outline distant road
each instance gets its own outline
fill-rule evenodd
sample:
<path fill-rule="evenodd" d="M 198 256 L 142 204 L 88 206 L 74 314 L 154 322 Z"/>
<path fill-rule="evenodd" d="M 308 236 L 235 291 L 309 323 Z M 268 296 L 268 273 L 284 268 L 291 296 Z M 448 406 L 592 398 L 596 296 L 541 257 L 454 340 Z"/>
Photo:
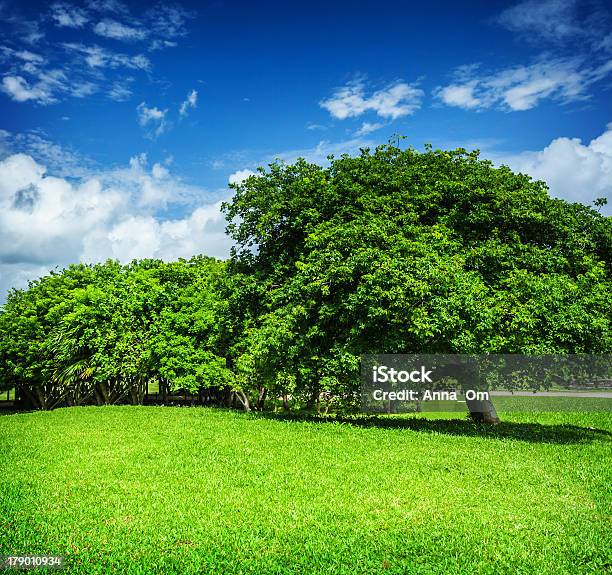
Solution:
<path fill-rule="evenodd" d="M 534 396 L 555 397 L 565 397 L 588 398 L 603 398 L 612 399 L 612 391 L 587 391 L 583 392 L 565 391 L 538 391 L 534 392 L 530 391 L 515 391 L 514 393 L 509 391 L 495 391 L 493 390 L 488 393 L 492 396 L 525 396 L 530 397 Z"/>

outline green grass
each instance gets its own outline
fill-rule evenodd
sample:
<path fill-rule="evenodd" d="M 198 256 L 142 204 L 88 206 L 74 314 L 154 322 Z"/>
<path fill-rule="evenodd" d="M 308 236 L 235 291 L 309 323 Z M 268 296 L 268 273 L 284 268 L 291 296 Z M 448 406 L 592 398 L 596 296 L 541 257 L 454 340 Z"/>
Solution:
<path fill-rule="evenodd" d="M 497 411 L 509 413 L 514 411 L 523 413 L 532 412 L 607 412 L 612 413 L 612 398 L 601 398 L 583 397 L 579 395 L 572 397 L 550 397 L 533 395 L 523 396 L 496 396 L 492 398 Z M 459 416 L 466 412 L 466 405 L 457 401 L 441 400 L 421 402 L 421 407 L 424 412 L 455 412 Z M 397 410 L 405 413 L 416 411 L 416 402 L 398 402 Z M 379 409 L 383 406 L 383 402 L 376 402 Z"/>
<path fill-rule="evenodd" d="M 612 500 L 612 416 L 608 413 L 507 414 L 499 427 L 483 429 L 466 421 L 435 414 L 420 417 L 356 418 L 350 422 L 293 420 L 202 408 L 137 407 L 72 408 L 0 417 L 0 553 L 65 555 L 69 573 L 174 573 L 273 574 L 290 573 L 497 574 L 606 573 L 612 569 L 610 537 Z"/>

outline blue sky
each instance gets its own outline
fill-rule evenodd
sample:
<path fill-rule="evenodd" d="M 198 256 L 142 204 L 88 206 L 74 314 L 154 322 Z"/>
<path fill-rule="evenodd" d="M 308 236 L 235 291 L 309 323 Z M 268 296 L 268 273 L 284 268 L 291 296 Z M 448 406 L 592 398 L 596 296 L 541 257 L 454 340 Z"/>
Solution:
<path fill-rule="evenodd" d="M 395 134 L 408 136 L 404 143 L 420 148 L 427 142 L 440 147 L 479 147 L 485 156 L 549 182 L 552 195 L 587 203 L 612 192 L 612 11 L 608 2 L 560 0 L 513 2 L 236 2 L 150 3 L 95 0 L 80 2 L 21 2 L 0 1 L 0 70 L 0 294 L 50 269 L 76 261 L 154 257 L 169 259 L 204 252 L 224 258 L 230 249 L 218 203 L 230 195 L 227 185 L 277 157 L 290 160 L 300 156 L 323 163 L 329 153 L 355 152 L 361 147 L 382 144 Z"/>

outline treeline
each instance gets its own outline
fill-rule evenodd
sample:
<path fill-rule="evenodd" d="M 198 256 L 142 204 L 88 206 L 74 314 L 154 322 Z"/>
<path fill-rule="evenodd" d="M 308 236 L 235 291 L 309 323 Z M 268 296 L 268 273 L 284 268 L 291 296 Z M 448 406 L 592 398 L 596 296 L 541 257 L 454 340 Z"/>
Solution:
<path fill-rule="evenodd" d="M 28 289 L 11 291 L 0 315 L 0 384 L 5 388 L 19 387 L 33 405 L 47 409 L 62 403 L 141 401 L 148 383 L 166 391 L 217 389 L 245 408 L 262 407 L 270 400 L 313 408 L 322 397 L 347 407 L 358 401 L 360 355 L 364 353 L 610 353 L 612 349 L 611 311 L 612 221 L 586 206 L 549 198 L 545 184 L 478 158 L 478 152 L 400 149 L 389 145 L 351 157 L 332 158 L 327 168 L 300 160 L 291 165 L 277 162 L 235 187 L 233 199 L 224 205 L 229 233 L 236 245 L 226 263 L 203 256 L 167 263 L 155 260 L 73 266 L 31 282 Z"/>
<path fill-rule="evenodd" d="M 32 282 L 27 290 L 12 290 L 0 316 L 0 377 L 5 387 L 19 387 L 29 404 L 49 409 L 59 404 L 142 402 L 147 383 L 153 381 L 161 391 L 179 388 L 194 390 L 198 388 L 230 384 L 231 373 L 227 366 L 219 320 L 226 304 L 220 299 L 220 289 L 226 265 L 214 259 L 202 256 L 170 263 L 154 260 L 135 261 L 126 266 L 113 261 L 95 265 L 77 264 Z"/>

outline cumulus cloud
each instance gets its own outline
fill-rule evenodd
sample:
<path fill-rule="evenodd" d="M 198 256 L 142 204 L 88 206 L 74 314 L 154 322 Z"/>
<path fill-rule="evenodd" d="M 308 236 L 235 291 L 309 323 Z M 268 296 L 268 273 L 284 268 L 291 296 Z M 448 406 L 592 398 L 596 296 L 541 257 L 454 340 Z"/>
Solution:
<path fill-rule="evenodd" d="M 198 93 L 194 88 L 187 96 L 186 100 L 181 104 L 179 111 L 180 116 L 183 117 L 187 115 L 189 109 L 195 108 L 197 104 L 197 99 Z"/>
<path fill-rule="evenodd" d="M 129 166 L 103 172 L 92 172 L 86 177 L 68 179 L 52 175 L 29 154 L 17 153 L 0 160 L 0 300 L 11 285 L 22 287 L 26 281 L 57 266 L 63 266 L 76 261 L 102 261 L 110 257 L 128 261 L 133 258 L 150 257 L 172 259 L 202 253 L 225 258 L 229 252 L 230 242 L 224 233 L 225 223 L 218 198 L 202 189 L 185 184 L 160 163 L 150 167 L 145 155 L 132 158 Z M 183 217 L 164 218 L 166 205 L 182 204 L 189 206 Z"/>
<path fill-rule="evenodd" d="M 475 79 L 462 84 L 453 84 L 443 87 L 439 87 L 436 92 L 437 97 L 443 102 L 448 105 L 469 109 L 480 107 L 483 103 L 481 99 L 476 97 L 474 93 L 478 83 Z"/>
<path fill-rule="evenodd" d="M 551 195 L 574 202 L 590 204 L 599 197 L 606 197 L 610 203 L 612 196 L 612 122 L 602 134 L 587 143 L 583 143 L 579 138 L 561 137 L 553 140 L 540 151 L 528 151 L 517 154 L 491 154 L 496 163 L 505 163 L 514 170 L 529 174 L 535 179 L 543 180 L 549 185 Z M 607 213 L 611 212 L 609 203 Z"/>
<path fill-rule="evenodd" d="M 508 68 L 489 74 L 479 74 L 475 66 L 460 67 L 455 74 L 455 81 L 449 85 L 436 87 L 433 94 L 442 104 L 468 109 L 484 109 L 494 107 L 510 111 L 524 111 L 536 107 L 542 100 L 549 99 L 563 103 L 588 99 L 588 87 L 608 76 L 612 71 L 612 62 L 607 62 L 600 65 L 586 65 L 581 58 L 574 57 L 539 61 L 527 66 L 521 65 Z"/>
<path fill-rule="evenodd" d="M 150 137 L 156 137 L 163 133 L 166 128 L 166 119 L 167 109 L 161 110 L 155 107 L 148 108 L 145 102 L 141 102 L 137 107 L 138 119 L 140 126 L 147 129 L 147 135 Z"/>
<path fill-rule="evenodd" d="M 253 171 L 248 169 L 242 169 L 244 170 L 239 170 L 235 172 L 230 175 L 228 180 L 230 184 L 240 184 L 244 181 L 249 177 L 257 173 Z"/>
<path fill-rule="evenodd" d="M 63 253 L 74 253 L 79 247 L 80 239 L 90 228 L 102 225 L 121 207 L 123 200 L 119 193 L 112 191 L 102 192 L 100 182 L 94 178 L 76 187 L 67 180 L 45 175 L 45 168 L 28 155 L 15 154 L 0 162 L 0 228 L 2 235 L 0 246 L 0 261 L 11 263 L 22 261 L 39 264 L 60 259 Z"/>
<path fill-rule="evenodd" d="M 171 260 L 181 257 L 188 258 L 196 254 L 202 253 L 219 257 L 225 257 L 229 254 L 230 242 L 225 234 L 225 220 L 221 210 L 221 202 L 198 208 L 184 218 L 163 221 L 150 216 L 134 215 L 128 217 L 105 232 L 93 234 L 84 240 L 84 260 L 89 261 L 100 261 L 109 257 L 125 261 L 152 257 Z"/>
<path fill-rule="evenodd" d="M 343 119 L 360 116 L 366 112 L 371 111 L 384 118 L 395 119 L 403 116 L 412 114 L 420 108 L 423 95 L 423 90 L 404 82 L 393 83 L 382 89 L 366 97 L 364 81 L 358 80 L 336 90 L 331 97 L 320 102 L 320 106 L 327 110 L 332 116 L 338 119 Z"/>

